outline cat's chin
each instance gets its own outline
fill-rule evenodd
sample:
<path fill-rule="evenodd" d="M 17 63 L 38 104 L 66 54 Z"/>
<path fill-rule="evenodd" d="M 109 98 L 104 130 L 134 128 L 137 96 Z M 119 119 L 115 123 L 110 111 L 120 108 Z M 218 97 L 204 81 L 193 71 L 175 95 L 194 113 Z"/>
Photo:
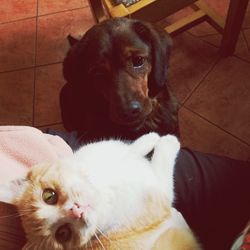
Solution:
<path fill-rule="evenodd" d="M 82 247 L 88 244 L 88 243 L 92 238 L 96 237 L 96 230 L 93 228 L 84 228 L 80 230 L 81 237 L 80 238 L 80 247 Z"/>

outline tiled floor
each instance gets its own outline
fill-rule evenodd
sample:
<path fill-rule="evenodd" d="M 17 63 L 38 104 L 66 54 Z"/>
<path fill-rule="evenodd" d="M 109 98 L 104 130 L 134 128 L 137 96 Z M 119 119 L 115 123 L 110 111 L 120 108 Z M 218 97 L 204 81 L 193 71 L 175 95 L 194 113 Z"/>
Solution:
<path fill-rule="evenodd" d="M 59 92 L 65 82 L 62 75 L 62 61 L 68 48 L 66 36 L 70 33 L 75 36 L 79 36 L 95 23 L 86 0 L 2 0 L 0 7 L 0 125 L 28 125 L 37 127 L 42 129 L 48 127 L 62 128 L 59 103 Z M 182 141 L 183 145 L 201 151 L 225 155 L 239 159 L 250 159 L 250 8 L 249 6 L 234 56 L 227 58 L 220 58 L 218 51 L 221 36 L 212 28 L 208 24 L 204 23 L 174 38 L 174 45 L 171 59 L 170 78 L 170 83 L 182 105 L 179 115 Z M 226 15 L 229 0 L 207 0 L 220 14 Z"/>

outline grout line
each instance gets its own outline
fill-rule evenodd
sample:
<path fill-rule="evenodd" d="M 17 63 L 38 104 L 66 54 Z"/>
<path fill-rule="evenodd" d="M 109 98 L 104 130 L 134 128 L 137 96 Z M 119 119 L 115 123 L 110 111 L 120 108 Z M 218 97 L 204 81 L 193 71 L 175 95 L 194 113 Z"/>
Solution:
<path fill-rule="evenodd" d="M 36 17 L 40 16 L 39 15 L 39 0 L 37 0 L 37 6 L 36 13 Z"/>
<path fill-rule="evenodd" d="M 199 36 L 195 36 L 191 34 L 189 34 L 199 39 L 203 42 L 204 42 L 209 45 L 214 47 L 215 48 L 219 49 L 220 47 L 220 45 L 217 46 L 217 45 L 211 43 L 206 40 L 205 39 L 205 38 L 217 35 L 220 35 L 222 39 L 222 34 L 218 33 L 214 33 L 216 34 L 210 34 L 201 36 L 197 37 Z"/>
<path fill-rule="evenodd" d="M 208 37 L 213 35 L 210 35 L 206 36 L 200 37 L 200 39 L 203 43 L 204 42 L 209 45 L 214 47 L 215 48 L 219 49 L 220 47 L 220 45 L 218 45 L 218 46 L 211 43 L 205 40 L 202 39 L 206 39 L 204 38 Z M 235 54 L 235 51 L 234 54 L 230 57 L 234 57 L 243 61 L 247 63 L 250 63 L 250 58 L 249 60 Z M 249 47 L 246 37 L 245 39 L 245 35 L 243 31 L 241 31 L 243 35 L 247 45 L 247 47 L 249 51 L 250 54 L 250 45 Z"/>
<path fill-rule="evenodd" d="M 34 68 L 34 74 L 33 91 L 33 102 L 32 119 L 32 126 L 34 126 L 35 122 L 35 104 L 36 88 L 36 66 Z M 37 0 L 37 10 L 36 23 L 35 40 L 35 46 L 34 51 L 35 57 L 34 64 L 36 65 L 37 59 L 37 48 L 38 32 L 38 18 L 39 0 Z"/>
<path fill-rule="evenodd" d="M 62 13 L 72 11 L 88 8 L 90 7 L 88 5 L 86 6 L 81 7 L 77 8 L 70 9 L 54 12 L 44 14 L 40 15 L 38 15 L 38 2 L 37 4 L 37 15 L 32 16 L 18 19 L 4 22 L 0 22 L 0 25 L 8 24 L 17 22 L 27 20 L 29 19 L 42 17 L 46 16 L 50 16 L 50 15 Z"/>
<path fill-rule="evenodd" d="M 1 22 L 0 25 L 2 25 L 14 23 L 21 21 L 23 21 L 36 18 L 36 15 L 28 17 L 15 20 L 5 22 Z"/>
<path fill-rule="evenodd" d="M 204 120 L 210 124 L 214 126 L 218 129 L 219 129 L 225 133 L 231 136 L 235 139 L 236 139 L 247 146 L 250 147 L 250 144 L 248 142 L 244 141 L 240 138 L 228 131 L 216 124 L 206 118 L 198 113 L 185 106 L 181 107 L 196 115 L 200 118 Z"/>
<path fill-rule="evenodd" d="M 42 17 L 51 15 L 61 13 L 72 11 L 78 10 L 82 9 L 89 8 L 88 4 L 87 6 L 80 7 L 66 10 L 58 11 L 44 14 L 38 15 L 38 17 Z"/>
<path fill-rule="evenodd" d="M 197 82 L 197 84 L 189 94 L 182 102 L 182 103 L 181 107 L 185 105 L 187 101 L 191 98 L 195 91 L 200 87 L 202 83 L 206 78 L 212 71 L 220 60 L 221 58 L 220 56 L 219 58 L 215 60 L 215 61 L 211 67 L 208 71 L 202 78 L 198 84 Z"/>
<path fill-rule="evenodd" d="M 249 64 L 250 62 L 250 58 L 249 60 L 241 57 L 242 56 L 235 55 L 235 54 L 232 56 L 244 62 Z M 250 51 L 249 52 L 250 54 Z"/>
<path fill-rule="evenodd" d="M 220 33 L 216 33 L 212 34 L 209 34 L 200 36 L 198 37 L 202 39 L 203 38 L 211 37 L 212 36 L 217 36 L 215 35 L 219 36 L 218 35 L 222 36 L 222 34 Z"/>
<path fill-rule="evenodd" d="M 63 63 L 63 61 L 56 61 L 58 62 L 49 63 L 41 64 L 37 64 L 36 66 L 37 68 L 47 66 L 59 64 Z"/>
<path fill-rule="evenodd" d="M 16 72 L 24 70 L 32 69 L 36 66 L 32 66 L 28 67 L 20 68 L 16 69 L 3 71 L 0 71 L 0 74 L 11 73 L 12 72 Z"/>
<path fill-rule="evenodd" d="M 218 51 L 219 53 L 220 45 L 216 45 L 209 42 L 210 41 L 205 40 L 206 37 L 208 37 L 208 36 L 204 37 L 206 36 L 202 37 L 198 38 L 203 42 L 219 50 Z"/>
<path fill-rule="evenodd" d="M 19 68 L 11 70 L 1 71 L 0 70 L 0 74 L 15 72 L 21 71 L 24 70 L 36 68 L 41 67 L 52 65 L 58 64 L 62 63 L 62 61 L 58 61 L 58 62 L 49 63 L 37 65 L 35 65 L 28 67 Z"/>
<path fill-rule="evenodd" d="M 250 54 L 250 44 L 249 44 L 245 34 L 244 31 L 246 30 L 242 30 L 243 39 L 244 39 L 249 52 Z"/>
<path fill-rule="evenodd" d="M 189 31 L 191 30 L 187 30 L 187 33 L 196 38 L 202 38 L 202 37 L 215 35 L 222 34 L 220 33 L 214 28 L 215 32 L 213 33 L 209 33 L 205 35 L 197 35 L 192 32 Z M 205 21 L 201 23 L 196 26 L 194 26 L 190 29 L 195 29 L 193 28 L 198 27 L 198 25 L 205 23 L 209 24 L 212 28 L 214 27 L 207 22 Z"/>
<path fill-rule="evenodd" d="M 209 42 L 206 40 L 205 39 L 212 36 L 219 35 L 221 36 L 221 40 L 223 35 L 221 33 L 211 34 L 204 35 L 200 36 L 196 36 L 191 33 L 190 34 L 187 30 L 187 33 L 194 37 L 199 39 L 203 42 L 207 43 L 209 45 L 219 49 L 220 47 L 220 43 L 218 46 Z M 249 28 L 245 28 L 243 29 L 242 27 L 241 32 L 242 33 L 245 41 L 247 45 L 247 47 L 249 51 L 250 54 L 250 45 L 249 45 L 244 33 L 244 31 L 250 29 L 250 26 Z M 244 61 L 248 63 L 250 63 L 250 61 L 239 56 L 235 54 L 231 55 L 233 56 Z"/>

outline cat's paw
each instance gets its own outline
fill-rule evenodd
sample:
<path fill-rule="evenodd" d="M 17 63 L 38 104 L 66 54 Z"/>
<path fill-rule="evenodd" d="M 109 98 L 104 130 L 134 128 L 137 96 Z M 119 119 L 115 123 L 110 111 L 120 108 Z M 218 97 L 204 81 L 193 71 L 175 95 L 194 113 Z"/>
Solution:
<path fill-rule="evenodd" d="M 176 136 L 170 135 L 165 135 L 167 136 L 162 136 L 160 139 L 158 146 L 159 147 L 166 150 L 166 153 L 171 154 L 177 154 L 180 149 L 180 143 Z"/>
<path fill-rule="evenodd" d="M 144 135 L 140 137 L 142 140 L 146 140 L 154 145 L 156 144 L 161 137 L 160 136 L 160 135 L 155 132 L 151 132 L 149 133 Z"/>
<path fill-rule="evenodd" d="M 131 150 L 144 156 L 148 154 L 151 150 L 152 151 L 157 144 L 161 137 L 156 133 L 155 132 L 151 132 L 149 133 L 144 135 L 140 137 L 131 144 Z"/>

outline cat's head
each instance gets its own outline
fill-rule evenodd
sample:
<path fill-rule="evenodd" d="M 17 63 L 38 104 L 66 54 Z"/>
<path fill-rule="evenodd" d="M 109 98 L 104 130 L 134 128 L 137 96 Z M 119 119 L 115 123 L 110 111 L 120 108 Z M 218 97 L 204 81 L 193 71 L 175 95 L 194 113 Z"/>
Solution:
<path fill-rule="evenodd" d="M 157 134 L 152 133 L 140 138 L 131 144 L 113 140 L 94 143 L 84 146 L 70 158 L 51 164 L 43 164 L 35 166 L 29 171 L 25 179 L 16 181 L 0 186 L 0 200 L 17 205 L 30 246 L 41 246 L 37 249 L 78 249 L 88 242 L 93 237 L 125 228 L 133 228 L 135 221 L 139 220 L 142 214 L 154 213 L 158 213 L 160 205 L 170 207 L 172 200 L 162 199 L 165 194 L 159 179 L 156 174 L 151 166 L 151 162 L 147 157 L 157 144 L 160 138 Z M 175 158 L 178 150 L 174 150 Z"/>
<path fill-rule="evenodd" d="M 89 181 L 82 171 L 73 170 L 74 167 L 68 165 L 61 162 L 50 164 L 45 164 L 34 166 L 25 179 L 16 180 L 0 188 L 1 198 L 5 202 L 12 203 L 17 206 L 28 241 L 35 244 L 41 241 L 41 249 L 74 249 L 74 246 L 79 246 L 84 244 L 92 235 L 95 231 L 95 214 L 88 214 L 90 210 L 95 209 L 101 199 L 96 189 Z M 92 221 L 92 225 L 87 228 L 85 217 Z M 2 197 L 3 191 L 5 197 Z"/>

